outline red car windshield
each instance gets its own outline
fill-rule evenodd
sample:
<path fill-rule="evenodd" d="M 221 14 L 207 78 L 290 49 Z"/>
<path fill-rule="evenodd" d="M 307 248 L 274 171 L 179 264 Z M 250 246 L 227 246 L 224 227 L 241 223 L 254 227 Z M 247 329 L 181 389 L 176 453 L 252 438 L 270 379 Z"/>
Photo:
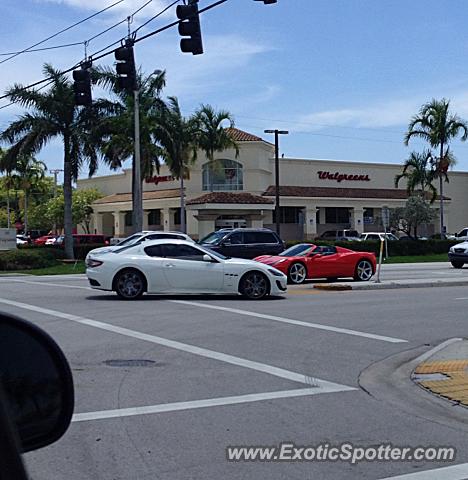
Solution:
<path fill-rule="evenodd" d="M 279 256 L 291 257 L 294 256 L 305 256 L 309 253 L 314 249 L 316 248 L 316 246 L 311 244 L 299 244 L 291 247 L 279 254 Z"/>

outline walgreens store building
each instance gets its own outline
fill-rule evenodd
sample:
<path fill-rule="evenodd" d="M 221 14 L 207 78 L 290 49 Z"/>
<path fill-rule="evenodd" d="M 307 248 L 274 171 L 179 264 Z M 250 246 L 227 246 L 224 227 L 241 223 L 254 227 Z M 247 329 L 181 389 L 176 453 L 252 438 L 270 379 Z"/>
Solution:
<path fill-rule="evenodd" d="M 381 210 L 383 206 L 394 208 L 404 206 L 407 196 L 403 179 L 400 188 L 394 188 L 394 177 L 401 172 L 401 164 L 387 164 L 292 158 L 280 158 L 280 213 L 281 235 L 284 240 L 300 240 L 311 239 L 327 230 L 351 228 L 359 232 L 382 231 Z M 258 137 L 237 129 L 230 129 L 230 134 L 239 144 L 240 152 L 237 158 L 233 149 L 216 154 L 216 168 L 200 152 L 185 184 L 187 233 L 196 240 L 219 228 L 234 227 L 261 227 L 274 228 L 275 221 L 274 214 L 275 183 L 274 172 L 274 145 Z M 119 237 L 128 236 L 132 231 L 131 216 L 131 169 L 118 174 L 78 180 L 78 188 L 97 188 L 105 196 L 93 204 L 93 231 Z M 144 207 L 144 229 L 159 230 L 176 230 L 180 228 L 180 197 L 179 182 L 173 178 L 166 167 L 162 166 L 160 171 L 144 181 L 143 203 Z M 468 225 L 468 172 L 453 172 L 449 173 L 450 183 L 444 185 L 446 232 L 455 232 Z M 437 218 L 433 224 L 424 226 L 421 234 L 429 235 L 438 232 Z M 438 201 L 433 208 L 437 210 Z"/>

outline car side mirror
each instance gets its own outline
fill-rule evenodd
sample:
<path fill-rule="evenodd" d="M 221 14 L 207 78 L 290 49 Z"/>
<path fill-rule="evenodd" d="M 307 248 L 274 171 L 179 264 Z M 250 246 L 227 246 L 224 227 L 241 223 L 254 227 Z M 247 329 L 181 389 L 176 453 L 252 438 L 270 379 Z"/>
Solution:
<path fill-rule="evenodd" d="M 0 384 L 9 418 L 17 433 L 19 448 L 22 453 L 41 448 L 54 443 L 65 433 L 70 424 L 74 408 L 74 391 L 72 375 L 69 365 L 62 351 L 49 335 L 33 324 L 14 316 L 0 313 Z"/>
<path fill-rule="evenodd" d="M 216 261 L 210 256 L 211 255 L 206 254 L 204 254 L 203 257 L 203 261 L 205 262 L 212 263 Z"/>

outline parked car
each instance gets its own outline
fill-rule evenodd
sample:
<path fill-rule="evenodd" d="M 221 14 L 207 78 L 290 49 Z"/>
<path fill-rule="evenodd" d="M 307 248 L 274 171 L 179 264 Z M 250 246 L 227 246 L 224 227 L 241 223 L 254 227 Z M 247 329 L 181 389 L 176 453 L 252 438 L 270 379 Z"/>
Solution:
<path fill-rule="evenodd" d="M 45 235 L 35 239 L 33 243 L 37 246 L 44 246 L 48 240 L 54 239 L 55 241 L 56 237 L 55 235 Z"/>
<path fill-rule="evenodd" d="M 165 239 L 172 239 L 185 240 L 191 242 L 195 242 L 189 236 L 183 233 L 174 231 L 140 231 L 122 240 L 118 243 L 113 245 L 109 242 L 108 246 L 104 247 L 100 247 L 90 251 L 90 254 L 100 253 L 100 254 L 112 252 L 125 246 L 135 245 L 148 240 Z"/>
<path fill-rule="evenodd" d="M 125 246 L 118 250 L 104 254 L 100 253 L 88 256 L 86 262 L 88 279 L 92 288 L 102 290 L 115 291 L 119 297 L 129 300 L 138 298 L 144 293 L 222 293 L 241 294 L 250 299 L 260 299 L 270 295 L 279 295 L 287 290 L 287 277 L 277 269 L 251 260 L 230 258 L 189 241 L 165 239 L 167 240 L 150 240 L 129 246 Z"/>
<path fill-rule="evenodd" d="M 74 246 L 83 245 L 101 245 L 105 246 L 109 245 L 109 241 L 110 237 L 108 236 L 96 234 L 73 234 L 73 242 Z M 58 246 L 60 247 L 64 246 L 65 239 L 64 235 L 59 235 L 53 243 L 54 246 Z M 48 244 L 48 241 L 45 242 Z"/>
<path fill-rule="evenodd" d="M 239 228 L 237 229 L 221 229 L 211 233 L 199 241 L 199 244 L 214 251 L 230 257 L 243 258 L 251 259 L 261 255 L 275 255 L 281 252 L 285 249 L 285 244 L 276 233 L 268 229 Z"/>
<path fill-rule="evenodd" d="M 454 268 L 462 268 L 466 262 L 468 264 L 468 241 L 465 241 L 450 247 L 448 255 L 449 260 Z"/>
<path fill-rule="evenodd" d="M 326 231 L 319 236 L 318 239 L 321 240 L 346 241 L 360 241 L 360 237 L 359 233 L 355 230 L 347 229 L 342 230 L 332 230 Z"/>
<path fill-rule="evenodd" d="M 20 234 L 16 235 L 16 242 L 17 246 L 22 246 L 29 245 L 31 244 L 31 240 L 28 236 Z"/>
<path fill-rule="evenodd" d="M 376 271 L 376 259 L 374 253 L 368 252 L 356 252 L 346 248 L 331 246 L 320 246 L 310 243 L 306 243 L 293 246 L 276 256 L 262 256 L 255 258 L 256 261 L 272 266 L 286 274 L 290 283 L 301 284 L 307 279 L 318 278 L 334 279 L 343 277 L 351 277 L 358 281 L 368 281 Z"/>
<path fill-rule="evenodd" d="M 394 234 L 387 232 L 388 233 L 382 232 L 366 232 L 361 234 L 360 239 L 362 241 L 379 241 L 384 240 L 386 235 L 387 240 L 390 241 L 398 241 L 399 239 Z"/>
<path fill-rule="evenodd" d="M 455 239 L 464 240 L 468 240 L 468 227 L 466 227 L 464 228 L 454 235 Z M 447 237 L 448 239 L 448 236 Z"/>

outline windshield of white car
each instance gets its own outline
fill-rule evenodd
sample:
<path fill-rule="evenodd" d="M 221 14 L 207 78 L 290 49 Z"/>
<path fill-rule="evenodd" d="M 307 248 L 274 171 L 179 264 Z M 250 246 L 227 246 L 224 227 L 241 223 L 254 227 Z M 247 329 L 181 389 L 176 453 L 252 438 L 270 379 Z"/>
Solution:
<path fill-rule="evenodd" d="M 226 232 L 222 232 L 218 231 L 217 232 L 213 232 L 200 240 L 199 244 L 215 244 L 225 236 L 226 236 Z"/>
<path fill-rule="evenodd" d="M 140 234 L 134 234 L 124 240 L 118 244 L 119 248 L 121 246 L 127 246 L 132 245 L 139 239 L 144 235 Z"/>
<path fill-rule="evenodd" d="M 300 245 L 295 245 L 291 247 L 279 254 L 279 256 L 289 257 L 294 256 L 306 256 L 311 250 L 315 248 L 315 245 L 305 244 L 298 244 Z"/>

